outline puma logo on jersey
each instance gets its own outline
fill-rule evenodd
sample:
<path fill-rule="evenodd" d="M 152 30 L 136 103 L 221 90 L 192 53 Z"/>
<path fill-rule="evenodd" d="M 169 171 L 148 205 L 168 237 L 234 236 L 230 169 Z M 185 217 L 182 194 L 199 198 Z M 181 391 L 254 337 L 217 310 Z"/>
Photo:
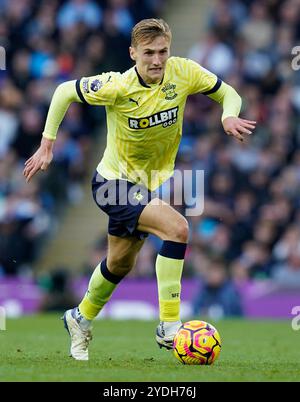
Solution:
<path fill-rule="evenodd" d="M 138 100 L 132 99 L 134 98 L 129 98 L 129 102 L 137 103 L 136 104 L 138 107 L 139 105 L 138 101 L 139 101 L 140 98 L 138 98 Z"/>
<path fill-rule="evenodd" d="M 131 129 L 142 129 L 149 128 L 155 126 L 162 125 L 164 128 L 176 123 L 177 122 L 178 114 L 178 105 L 177 107 L 156 113 L 150 116 L 137 119 L 133 118 L 129 118 L 128 120 L 129 126 Z"/>

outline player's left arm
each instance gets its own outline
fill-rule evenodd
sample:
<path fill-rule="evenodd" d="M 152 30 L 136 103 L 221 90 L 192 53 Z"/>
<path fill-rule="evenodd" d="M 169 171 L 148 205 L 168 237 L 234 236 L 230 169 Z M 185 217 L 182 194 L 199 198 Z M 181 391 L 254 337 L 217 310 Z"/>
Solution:
<path fill-rule="evenodd" d="M 241 119 L 243 118 L 238 117 L 240 112 L 242 102 L 241 98 L 235 90 L 234 88 L 222 81 L 221 84 L 217 90 L 217 91 L 207 95 L 212 99 L 219 103 L 223 106 L 222 122 L 224 130 L 228 135 L 231 135 L 238 139 L 238 140 L 243 141 L 243 136 L 251 134 L 255 128 L 256 122 L 251 120 Z"/>
<path fill-rule="evenodd" d="M 239 115 L 242 103 L 241 98 L 234 88 L 224 82 L 213 73 L 201 66 L 197 63 L 189 59 L 181 59 L 179 62 L 183 65 L 183 70 L 188 78 L 188 94 L 201 93 L 209 97 L 223 106 L 222 122 L 224 130 L 228 135 L 231 135 L 243 142 L 243 136 L 251 134 L 253 129 L 254 129 L 257 122 L 240 118 Z"/>

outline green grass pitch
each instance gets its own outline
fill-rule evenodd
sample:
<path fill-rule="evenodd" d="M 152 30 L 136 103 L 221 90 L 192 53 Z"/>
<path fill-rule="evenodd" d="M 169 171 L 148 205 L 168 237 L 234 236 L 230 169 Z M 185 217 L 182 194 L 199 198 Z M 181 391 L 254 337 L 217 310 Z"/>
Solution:
<path fill-rule="evenodd" d="M 161 350 L 157 347 L 154 334 L 157 323 L 149 321 L 123 321 L 101 320 L 95 322 L 93 333 L 94 338 L 90 347 L 90 360 L 86 362 L 78 362 L 68 357 L 69 339 L 66 331 L 63 327 L 63 322 L 59 320 L 59 314 L 55 315 L 38 315 L 7 321 L 7 331 L 0 331 L 0 381 L 86 381 L 109 382 L 119 381 L 128 382 L 153 382 L 169 381 L 173 382 L 240 381 L 300 381 L 300 363 L 299 332 L 292 329 L 290 321 L 265 321 L 227 320 L 212 323 L 218 328 L 223 342 L 220 357 L 213 366 L 184 366 L 176 360 L 171 351 Z"/>

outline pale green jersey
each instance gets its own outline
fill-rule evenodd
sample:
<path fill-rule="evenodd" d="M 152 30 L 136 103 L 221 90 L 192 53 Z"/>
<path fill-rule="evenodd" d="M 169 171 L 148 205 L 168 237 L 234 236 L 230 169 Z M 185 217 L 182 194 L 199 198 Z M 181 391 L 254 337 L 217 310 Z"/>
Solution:
<path fill-rule="evenodd" d="M 115 72 L 109 72 L 91 77 L 84 77 L 76 82 L 77 92 L 81 100 L 92 105 L 102 105 L 106 106 L 107 122 L 107 145 L 103 156 L 97 168 L 98 172 L 107 179 L 125 179 L 134 183 L 141 182 L 151 190 L 156 188 L 169 178 L 173 174 L 176 155 L 181 140 L 184 109 L 186 101 L 188 95 L 196 93 L 211 94 L 218 90 L 222 82 L 216 75 L 208 71 L 192 60 L 176 57 L 170 57 L 167 62 L 165 73 L 161 82 L 156 84 L 146 84 L 134 67 L 123 73 Z"/>

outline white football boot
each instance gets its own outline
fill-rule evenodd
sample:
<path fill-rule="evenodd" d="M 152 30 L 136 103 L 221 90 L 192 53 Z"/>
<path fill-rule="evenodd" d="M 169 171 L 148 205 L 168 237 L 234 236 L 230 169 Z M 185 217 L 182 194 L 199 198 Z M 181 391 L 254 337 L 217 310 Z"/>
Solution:
<path fill-rule="evenodd" d="M 179 328 L 181 327 L 182 323 L 181 321 L 171 322 L 165 322 L 161 321 L 156 330 L 156 341 L 159 347 L 161 348 L 163 347 L 169 350 L 173 348 L 173 341 L 176 334 Z"/>
<path fill-rule="evenodd" d="M 64 322 L 64 326 L 70 335 L 71 341 L 70 356 L 77 360 L 83 360 L 87 361 L 89 358 L 88 353 L 88 349 L 89 343 L 92 339 L 91 329 L 85 329 L 87 330 L 82 329 L 75 317 L 76 308 L 67 310 L 62 318 Z"/>

